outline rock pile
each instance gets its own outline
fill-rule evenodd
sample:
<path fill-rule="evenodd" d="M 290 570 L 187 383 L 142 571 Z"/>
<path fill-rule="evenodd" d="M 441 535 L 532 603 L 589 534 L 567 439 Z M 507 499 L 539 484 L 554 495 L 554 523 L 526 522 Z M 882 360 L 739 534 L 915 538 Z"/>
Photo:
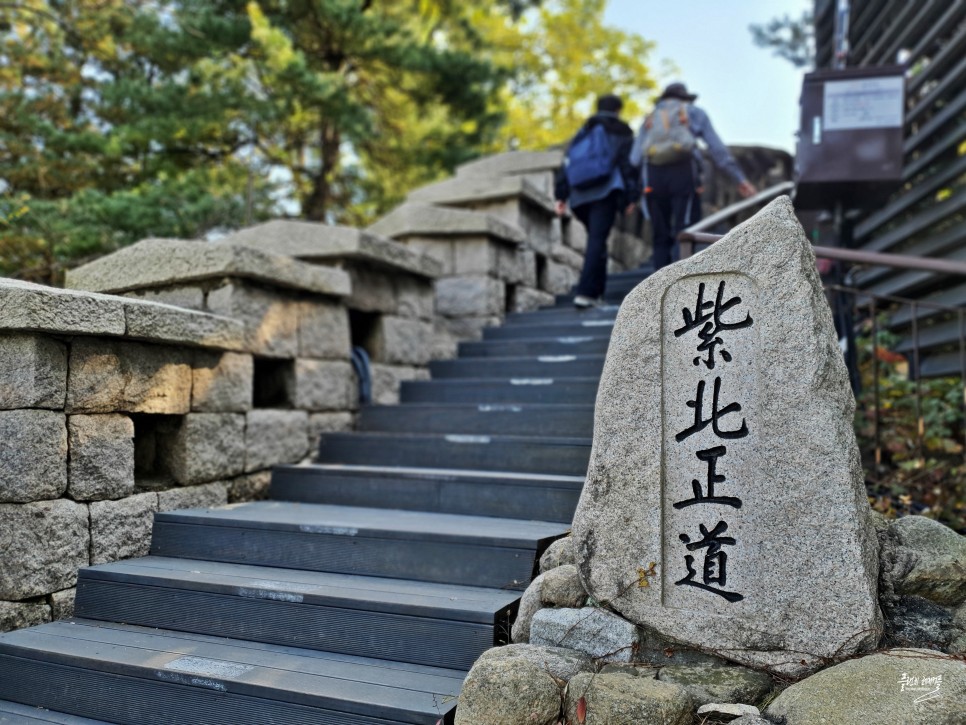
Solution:
<path fill-rule="evenodd" d="M 513 633 L 514 647 L 488 651 L 469 674 L 457 710 L 457 725 L 593 723 L 779 723 L 783 725 L 949 724 L 966 722 L 966 539 L 936 522 L 913 516 L 893 522 L 871 515 L 852 427 L 854 401 L 810 247 L 787 199 L 779 199 L 704 253 L 652 275 L 627 297 L 618 316 L 599 389 L 591 463 L 570 538 L 557 542 L 541 560 L 542 572 L 525 593 Z"/>

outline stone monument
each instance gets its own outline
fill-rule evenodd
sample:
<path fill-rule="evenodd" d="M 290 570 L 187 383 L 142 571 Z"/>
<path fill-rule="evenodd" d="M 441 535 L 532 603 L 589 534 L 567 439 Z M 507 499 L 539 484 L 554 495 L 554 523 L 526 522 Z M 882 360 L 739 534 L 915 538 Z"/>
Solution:
<path fill-rule="evenodd" d="M 746 664 L 795 675 L 814 670 L 827 658 L 859 651 L 877 643 L 882 625 L 877 602 L 877 551 L 852 423 L 855 404 L 811 249 L 787 199 L 783 196 L 701 254 L 653 274 L 627 297 L 617 318 L 597 398 L 593 453 L 573 527 L 578 569 L 590 596 L 632 621 L 682 643 Z"/>

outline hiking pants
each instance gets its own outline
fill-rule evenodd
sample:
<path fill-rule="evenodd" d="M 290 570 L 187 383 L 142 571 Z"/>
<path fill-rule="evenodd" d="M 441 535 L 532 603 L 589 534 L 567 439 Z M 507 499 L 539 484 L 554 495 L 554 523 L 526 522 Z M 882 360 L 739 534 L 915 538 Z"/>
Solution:
<path fill-rule="evenodd" d="M 607 241 L 617 214 L 622 191 L 616 189 L 603 199 L 584 204 L 573 209 L 574 213 L 587 230 L 587 243 L 582 271 L 574 294 L 595 298 L 601 297 L 605 291 L 607 263 Z"/>
<path fill-rule="evenodd" d="M 646 194 L 648 213 L 652 223 L 654 256 L 653 260 L 654 270 L 659 269 L 671 263 L 677 236 L 685 227 L 695 195 L 694 178 L 691 160 L 679 163 L 659 166 L 648 165 L 648 188 Z"/>

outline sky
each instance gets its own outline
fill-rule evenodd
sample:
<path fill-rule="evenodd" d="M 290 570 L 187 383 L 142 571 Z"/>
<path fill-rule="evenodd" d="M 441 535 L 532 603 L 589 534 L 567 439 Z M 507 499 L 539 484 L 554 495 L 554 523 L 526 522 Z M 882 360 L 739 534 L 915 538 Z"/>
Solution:
<path fill-rule="evenodd" d="M 658 72 L 664 59 L 670 61 L 680 71 L 672 77 L 657 75 L 661 87 L 674 80 L 684 81 L 691 92 L 699 94 L 696 104 L 707 111 L 717 132 L 727 144 L 755 144 L 781 148 L 793 153 L 798 119 L 798 104 L 803 72 L 767 50 L 754 45 L 748 26 L 753 23 L 763 23 L 786 14 L 797 17 L 813 4 L 810 0 L 622 0 L 609 0 L 605 20 L 606 24 L 639 34 L 657 44 L 650 65 Z M 628 119 L 634 126 L 640 119 Z"/>

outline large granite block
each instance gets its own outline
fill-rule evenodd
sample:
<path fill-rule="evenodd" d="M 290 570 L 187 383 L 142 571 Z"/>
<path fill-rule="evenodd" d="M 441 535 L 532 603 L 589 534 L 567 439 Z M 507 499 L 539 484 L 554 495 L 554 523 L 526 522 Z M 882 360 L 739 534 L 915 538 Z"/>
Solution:
<path fill-rule="evenodd" d="M 89 519 L 88 506 L 65 499 L 24 504 L 0 504 L 0 599 L 19 600 L 65 589 L 75 584 L 77 570 L 89 563 Z"/>
<path fill-rule="evenodd" d="M 378 319 L 371 340 L 370 354 L 374 362 L 408 365 L 425 365 L 431 357 L 433 326 L 428 322 L 392 316 L 383 316 Z"/>
<path fill-rule="evenodd" d="M 5 632 L 41 624 L 51 621 L 51 607 L 45 602 L 40 601 L 30 602 L 12 602 L 0 601 L 0 632 Z"/>
<path fill-rule="evenodd" d="M 393 279 L 397 272 L 365 266 L 357 266 L 349 270 L 350 278 L 352 282 L 352 293 L 345 301 L 346 306 L 355 310 L 388 314 L 396 314 L 398 305 L 396 292 Z M 407 253 L 416 254 L 407 249 Z"/>
<path fill-rule="evenodd" d="M 67 352 L 64 343 L 39 335 L 8 333 L 0 335 L 0 409 L 33 408 L 63 409 L 66 394 L 67 378 Z"/>
<path fill-rule="evenodd" d="M 177 488 L 158 492 L 158 511 L 161 512 L 180 509 L 193 508 L 210 508 L 225 505 L 228 501 L 229 482 L 222 481 L 204 484 Z"/>
<path fill-rule="evenodd" d="M 703 253 L 658 271 L 633 290 L 623 302 L 612 336 L 597 397 L 593 452 L 573 527 L 578 568 L 591 596 L 630 619 L 682 643 L 746 664 L 794 674 L 818 667 L 830 657 L 847 655 L 876 644 L 882 625 L 877 599 L 877 550 L 853 427 L 854 399 L 813 254 L 788 198 L 779 198 Z"/>
<path fill-rule="evenodd" d="M 345 411 L 355 409 L 358 405 L 358 394 L 355 374 L 350 363 L 341 361 L 329 361 L 298 359 L 295 363 L 295 407 L 303 410 L 314 411 Z"/>
<path fill-rule="evenodd" d="M 299 336 L 300 303 L 290 294 L 257 286 L 244 281 L 234 280 L 210 291 L 207 297 L 207 307 L 210 312 L 240 321 L 244 327 L 244 347 L 246 351 L 268 356 L 283 357 L 293 357 L 298 354 Z"/>
<path fill-rule="evenodd" d="M 429 372 L 425 368 L 393 365 L 385 365 L 376 363 L 372 365 L 372 402 L 379 405 L 390 405 L 399 403 L 399 393 L 401 382 L 408 380 L 422 380 L 429 379 Z"/>
<path fill-rule="evenodd" d="M 128 558 L 146 556 L 149 552 L 154 513 L 158 510 L 158 497 L 156 493 L 149 492 L 114 501 L 98 501 L 90 504 L 90 524 L 91 564 L 101 564 Z"/>
<path fill-rule="evenodd" d="M 563 264 L 547 259 L 539 276 L 539 286 L 541 290 L 554 294 L 564 294 L 570 291 L 577 281 L 579 276 L 579 272 L 567 264 Z"/>
<path fill-rule="evenodd" d="M 329 432 L 344 432 L 354 430 L 354 415 L 349 412 L 331 412 L 329 413 L 311 413 L 308 418 L 307 430 L 309 443 L 309 452 L 314 451 L 319 443 L 320 436 Z M 379 401 L 374 397 L 375 403 Z"/>
<path fill-rule="evenodd" d="M 350 227 L 310 222 L 286 220 L 274 220 L 266 223 L 247 228 L 228 236 L 219 243 L 249 246 L 266 252 L 321 264 L 351 269 L 360 264 L 380 267 L 393 272 L 402 272 L 432 278 L 441 272 L 432 262 L 408 250 L 389 239 L 370 232 Z"/>
<path fill-rule="evenodd" d="M 450 317 L 500 315 L 504 312 L 506 303 L 506 286 L 504 282 L 487 276 L 457 276 L 442 278 L 436 281 L 437 309 L 438 313 Z"/>
<path fill-rule="evenodd" d="M 512 301 L 510 305 L 510 311 L 515 312 L 522 312 L 535 310 L 544 307 L 549 307 L 554 304 L 555 298 L 553 294 L 540 290 L 522 286 L 519 286 L 513 289 Z"/>
<path fill-rule="evenodd" d="M 349 359 L 351 352 L 351 343 L 348 312 L 345 307 L 337 304 L 318 301 L 303 301 L 298 307 L 298 355 L 305 357 L 336 359 Z"/>
<path fill-rule="evenodd" d="M 144 301 L 160 303 L 200 311 L 204 310 L 205 304 L 205 292 L 200 283 L 195 285 L 179 285 L 156 289 L 134 290 L 123 293 L 123 296 Z"/>
<path fill-rule="evenodd" d="M 247 414 L 246 439 L 245 471 L 250 472 L 264 469 L 277 464 L 297 462 L 306 455 L 308 444 L 308 415 L 305 411 L 277 410 L 252 410 Z"/>
<path fill-rule="evenodd" d="M 249 279 L 276 286 L 342 297 L 349 293 L 349 280 L 344 271 L 306 264 L 291 258 L 267 253 L 245 246 L 170 239 L 146 239 L 67 272 L 66 285 L 71 288 L 116 293 L 139 289 L 182 286 L 189 282 L 223 278 Z"/>
<path fill-rule="evenodd" d="M 459 177 L 480 177 L 521 176 L 549 196 L 553 194 L 553 175 L 563 161 L 563 154 L 562 150 L 542 151 L 514 151 L 485 156 L 458 166 L 455 173 Z"/>
<path fill-rule="evenodd" d="M 170 305 L 128 299 L 124 304 L 127 338 L 159 341 L 193 346 L 237 350 L 244 349 L 244 327 L 239 321 Z"/>
<path fill-rule="evenodd" d="M 59 620 L 73 617 L 76 595 L 76 588 L 71 588 L 48 594 L 48 600 L 50 607 L 51 620 Z"/>
<path fill-rule="evenodd" d="M 374 223 L 369 229 L 407 244 L 411 250 L 421 253 L 428 251 L 408 244 L 416 237 L 424 240 L 441 239 L 454 239 L 466 236 L 479 236 L 488 237 L 508 243 L 521 244 L 526 243 L 526 237 L 521 229 L 496 217 L 471 210 L 452 208 L 419 202 L 407 202 Z M 444 268 L 439 270 L 439 274 L 451 273 Z"/>
<path fill-rule="evenodd" d="M 254 363 L 252 356 L 247 354 L 196 352 L 193 361 L 191 410 L 197 412 L 244 412 L 252 408 Z"/>
<path fill-rule="evenodd" d="M 271 470 L 264 470 L 234 478 L 231 482 L 228 491 L 228 503 L 234 503 L 245 502 L 267 498 L 271 483 Z"/>
<path fill-rule="evenodd" d="M 15 410 L 0 412 L 0 502 L 25 502 L 56 498 L 67 489 L 67 457 L 68 451 L 66 418 L 63 413 L 43 410 Z"/>
<path fill-rule="evenodd" d="M 132 494 L 135 486 L 134 471 L 134 424 L 128 416 L 116 414 L 99 415 L 71 415 L 68 419 L 69 447 L 70 451 L 68 494 L 76 500 L 116 499 Z"/>
<path fill-rule="evenodd" d="M 416 318 L 431 321 L 435 314 L 435 295 L 433 281 L 409 277 L 400 277 L 395 280 L 397 296 L 397 308 L 396 313 L 401 317 Z"/>
<path fill-rule="evenodd" d="M 67 399 L 67 412 L 88 413 L 113 412 L 135 412 L 169 414 L 186 413 L 190 408 L 191 386 L 192 377 L 189 351 L 178 348 L 125 342 L 75 338 L 71 344 Z"/>
<path fill-rule="evenodd" d="M 123 301 L 102 295 L 66 290 L 10 279 L 0 279 L 0 309 L 4 310 L 0 323 L 0 330 L 46 331 L 67 334 L 89 334 L 124 335 L 126 328 Z"/>
<path fill-rule="evenodd" d="M 452 244 L 453 261 L 451 274 L 462 275 L 488 275 L 501 276 L 500 271 L 505 275 L 509 272 L 511 277 L 516 278 L 521 275 L 515 274 L 508 257 L 516 261 L 512 256 L 517 250 L 513 248 L 502 250 L 503 245 L 488 238 L 480 236 L 463 238 Z"/>
<path fill-rule="evenodd" d="M 191 413 L 183 417 L 173 430 L 160 437 L 158 454 L 164 462 L 163 466 L 180 485 L 188 485 L 225 479 L 243 472 L 245 455 L 245 415 L 232 413 Z"/>

